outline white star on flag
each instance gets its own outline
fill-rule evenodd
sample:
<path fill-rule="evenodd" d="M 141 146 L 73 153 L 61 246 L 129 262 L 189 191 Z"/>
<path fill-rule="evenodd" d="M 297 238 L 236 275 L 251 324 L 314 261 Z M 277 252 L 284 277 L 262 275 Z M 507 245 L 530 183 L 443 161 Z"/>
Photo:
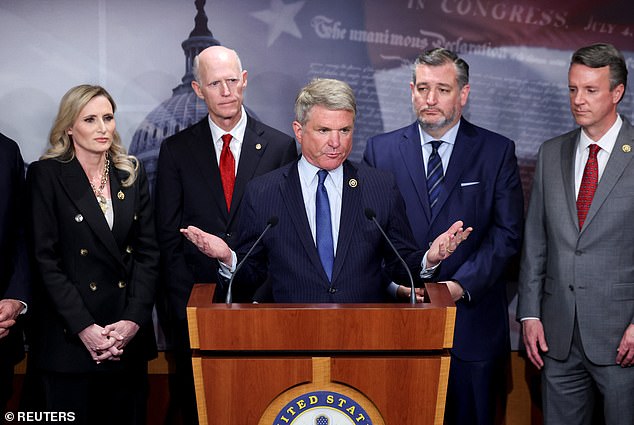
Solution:
<path fill-rule="evenodd" d="M 301 1 L 289 4 L 285 4 L 280 0 L 271 0 L 271 5 L 270 9 L 253 12 L 250 15 L 265 23 L 269 26 L 269 31 L 267 43 L 267 47 L 271 46 L 283 32 L 287 33 L 301 39 L 302 35 L 294 20 L 296 15 L 304 5 L 305 1 Z"/>

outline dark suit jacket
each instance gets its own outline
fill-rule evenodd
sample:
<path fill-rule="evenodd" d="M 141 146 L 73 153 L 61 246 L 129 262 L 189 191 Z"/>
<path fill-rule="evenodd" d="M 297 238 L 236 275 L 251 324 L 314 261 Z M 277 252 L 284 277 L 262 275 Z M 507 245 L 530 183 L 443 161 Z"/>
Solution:
<path fill-rule="evenodd" d="M 634 235 L 630 229 L 634 210 L 634 153 L 631 149 L 634 144 L 634 127 L 623 117 L 623 124 L 598 185 L 583 228 L 579 231 L 576 203 L 575 178 L 575 151 L 579 142 L 580 128 L 545 142 L 539 150 L 531 197 L 527 214 L 525 238 L 522 256 L 517 317 L 541 317 L 549 349 L 547 356 L 563 361 L 569 355 L 576 316 L 584 351 L 591 362 L 600 365 L 615 365 L 616 350 L 626 328 L 634 322 Z"/>
<path fill-rule="evenodd" d="M 158 164 L 155 199 L 156 203 L 158 238 L 161 250 L 162 276 L 172 312 L 179 321 L 185 321 L 185 309 L 193 284 L 218 282 L 217 261 L 210 259 L 200 252 L 180 234 L 179 229 L 192 225 L 222 238 L 231 246 L 235 245 L 238 212 L 241 208 L 242 198 L 247 182 L 253 178 L 275 169 L 298 157 L 294 139 L 247 116 L 247 124 L 239 160 L 231 209 L 227 211 L 217 160 L 207 116 L 196 124 L 165 140 L 161 147 Z M 234 299 L 250 300 L 247 293 Z"/>
<path fill-rule="evenodd" d="M 356 166 L 349 162 L 344 162 L 344 177 L 340 228 L 331 285 L 322 267 L 305 211 L 296 160 L 295 162 L 252 181 L 247 188 L 240 217 L 240 238 L 237 248 L 238 258 L 242 258 L 265 227 L 270 217 L 278 217 L 279 223 L 269 230 L 237 275 L 235 285 L 258 285 L 268 274 L 275 302 L 316 302 L 339 303 L 385 301 L 387 281 L 381 273 L 384 261 L 390 277 L 409 286 L 406 272 L 373 222 L 367 219 L 364 212 L 367 207 L 375 211 L 377 220 L 384 229 L 415 275 L 420 274 L 423 251 L 417 249 L 405 214 L 403 201 L 393 179 L 389 174 L 363 165 Z"/>
<path fill-rule="evenodd" d="M 125 368 L 153 357 L 156 352 L 151 315 L 158 276 L 158 247 L 156 242 L 152 208 L 146 176 L 141 166 L 136 182 L 127 189 L 120 184 L 127 174 L 112 167 L 110 173 L 110 188 L 113 200 L 114 216 L 114 228 L 110 230 L 82 168 L 76 158 L 67 163 L 49 159 L 31 163 L 27 175 L 27 187 L 30 203 L 32 235 L 29 239 L 37 266 L 37 279 L 34 284 L 34 293 L 30 357 L 38 367 L 45 370 L 72 373 Z M 103 326 L 124 319 L 136 322 L 141 328 L 125 349 L 120 362 L 106 361 L 97 366 L 76 334 L 93 323 Z"/>
<path fill-rule="evenodd" d="M 28 304 L 30 295 L 30 280 L 27 253 L 24 234 L 25 189 L 24 184 L 24 163 L 17 144 L 0 133 L 0 281 L 0 299 L 17 299 Z M 0 364 L 6 365 L 15 363 L 23 357 L 24 347 L 21 329 L 17 326 L 10 330 L 9 335 L 0 340 Z"/>
<path fill-rule="evenodd" d="M 370 165 L 393 172 L 407 206 L 407 215 L 419 246 L 425 246 L 458 219 L 475 230 L 449 259 L 443 262 L 437 280 L 457 280 L 471 296 L 471 302 L 458 301 L 453 354 L 464 360 L 478 360 L 491 359 L 509 349 L 507 300 L 504 273 L 507 266 L 520 249 L 523 215 L 523 197 L 513 142 L 503 136 L 473 125 L 462 118 L 444 181 L 444 189 L 438 201 L 440 207 L 437 216 L 432 218 L 429 206 L 419 130 L 417 122 L 407 127 L 368 139 L 364 158 Z"/>

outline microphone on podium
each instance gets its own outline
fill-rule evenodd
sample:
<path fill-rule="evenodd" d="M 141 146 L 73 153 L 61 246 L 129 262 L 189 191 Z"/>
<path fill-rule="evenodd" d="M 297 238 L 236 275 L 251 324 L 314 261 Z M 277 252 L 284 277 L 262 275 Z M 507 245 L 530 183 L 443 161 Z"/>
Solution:
<path fill-rule="evenodd" d="M 266 226 L 260 235 L 253 244 L 247 253 L 244 257 L 238 264 L 235 269 L 230 279 L 225 300 L 226 304 L 232 304 L 232 287 L 233 281 L 237 273 L 242 266 L 246 261 L 250 255 L 253 250 L 263 237 L 269 229 L 273 227 L 278 224 L 279 220 L 277 216 L 271 216 L 268 220 Z"/>
<path fill-rule="evenodd" d="M 407 264 L 396 249 L 391 241 L 386 234 L 381 226 L 376 219 L 376 213 L 370 208 L 365 208 L 365 216 L 371 221 L 373 221 L 393 251 L 404 267 L 407 272 L 409 278 L 411 291 L 410 296 L 410 304 L 415 305 L 416 303 L 416 298 L 414 281 L 410 270 Z"/>

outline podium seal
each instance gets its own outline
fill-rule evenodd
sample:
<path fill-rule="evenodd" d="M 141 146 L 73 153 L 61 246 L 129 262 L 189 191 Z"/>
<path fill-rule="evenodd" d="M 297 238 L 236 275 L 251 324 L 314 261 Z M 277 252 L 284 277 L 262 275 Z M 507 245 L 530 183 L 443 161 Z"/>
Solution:
<path fill-rule="evenodd" d="M 286 404 L 277 415 L 272 425 L 372 425 L 372 421 L 366 411 L 362 408 L 360 404 L 350 397 L 333 391 L 314 391 L 300 395 Z"/>

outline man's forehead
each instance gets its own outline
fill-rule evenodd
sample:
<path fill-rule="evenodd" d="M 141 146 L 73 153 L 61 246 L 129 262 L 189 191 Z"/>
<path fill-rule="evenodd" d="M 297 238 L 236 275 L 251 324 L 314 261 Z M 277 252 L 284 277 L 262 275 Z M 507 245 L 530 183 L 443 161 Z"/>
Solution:
<path fill-rule="evenodd" d="M 436 66 L 424 65 L 417 65 L 416 68 L 417 85 L 423 83 L 431 83 L 451 85 L 456 84 L 456 73 L 454 65 L 450 63 Z"/>

